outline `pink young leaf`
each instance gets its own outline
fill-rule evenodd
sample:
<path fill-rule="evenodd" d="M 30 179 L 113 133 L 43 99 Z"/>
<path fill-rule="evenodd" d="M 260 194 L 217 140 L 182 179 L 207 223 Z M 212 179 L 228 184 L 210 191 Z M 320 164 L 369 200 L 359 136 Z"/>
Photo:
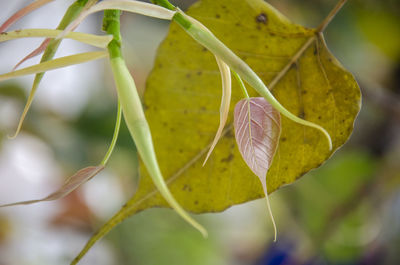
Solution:
<path fill-rule="evenodd" d="M 8 204 L 0 205 L 0 207 L 5 207 L 19 205 L 23 205 L 36 203 L 44 201 L 50 201 L 59 199 L 64 197 L 84 183 L 92 178 L 102 170 L 105 168 L 102 164 L 98 166 L 90 166 L 82 169 L 77 172 L 66 180 L 64 184 L 57 190 L 46 197 L 42 199 L 25 201 L 13 203 Z"/>
<path fill-rule="evenodd" d="M 52 38 L 46 38 L 40 45 L 39 47 L 34 50 L 15 65 L 12 71 L 15 71 L 21 64 L 30 59 L 44 52 L 50 43 L 50 40 L 51 42 Z M 77 26 L 73 27 L 72 27 L 70 31 L 74 31 L 75 30 Z"/>
<path fill-rule="evenodd" d="M 29 59 L 30 59 L 38 55 L 39 55 L 44 52 L 44 51 L 47 47 L 49 44 L 51 39 L 50 38 L 46 38 L 40 45 L 39 47 L 34 50 L 29 54 L 26 56 L 16 64 L 12 70 L 13 71 L 17 69 L 20 65 Z"/>
<path fill-rule="evenodd" d="M 5 22 L 0 26 L 0 33 L 5 31 L 13 24 L 26 15 L 30 13 L 44 5 L 55 0 L 37 0 L 19 10 L 15 13 Z"/>
<path fill-rule="evenodd" d="M 275 240 L 276 238 L 276 227 L 269 204 L 266 180 L 266 175 L 268 170 L 272 163 L 272 161 L 278 146 L 281 129 L 280 115 L 278 111 L 273 108 L 263 97 L 241 99 L 236 105 L 234 112 L 234 124 L 236 141 L 240 152 L 247 165 L 259 178 L 261 182 L 267 201 L 268 208 L 275 231 Z"/>

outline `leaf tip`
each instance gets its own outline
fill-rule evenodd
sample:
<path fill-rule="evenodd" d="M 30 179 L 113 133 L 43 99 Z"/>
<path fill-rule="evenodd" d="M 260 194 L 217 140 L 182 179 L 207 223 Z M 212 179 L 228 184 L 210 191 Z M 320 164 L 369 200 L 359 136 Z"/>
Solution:
<path fill-rule="evenodd" d="M 199 230 L 204 238 L 207 239 L 208 237 L 208 232 L 205 228 L 201 226 L 201 230 Z"/>
<path fill-rule="evenodd" d="M 209 152 L 208 152 L 206 157 L 202 165 L 202 167 L 204 167 L 206 163 L 208 160 L 208 159 L 210 156 L 213 149 L 212 146 L 209 150 Z"/>
<path fill-rule="evenodd" d="M 25 115 L 24 115 L 21 117 L 16 130 L 14 134 L 13 135 L 9 135 L 6 137 L 10 140 L 14 140 L 19 134 L 22 127 L 23 121 L 25 117 Z"/>
<path fill-rule="evenodd" d="M 12 135 L 7 135 L 7 139 L 12 140 L 13 140 L 18 136 L 19 132 L 18 128 L 15 133 Z"/>

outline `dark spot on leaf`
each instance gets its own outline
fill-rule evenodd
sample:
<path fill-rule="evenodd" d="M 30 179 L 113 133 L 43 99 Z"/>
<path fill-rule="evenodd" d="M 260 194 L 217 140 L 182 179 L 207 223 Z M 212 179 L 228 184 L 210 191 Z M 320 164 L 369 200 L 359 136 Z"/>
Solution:
<path fill-rule="evenodd" d="M 220 171 L 221 173 L 226 171 L 228 169 L 226 168 L 222 168 Z"/>
<path fill-rule="evenodd" d="M 225 158 L 221 159 L 221 162 L 226 162 L 227 163 L 231 161 L 234 157 L 235 156 L 231 153 L 230 152 L 229 156 L 228 156 Z"/>
<path fill-rule="evenodd" d="M 224 135 L 228 138 L 233 138 L 234 137 L 233 132 L 233 130 L 228 130 L 226 134 Z"/>
<path fill-rule="evenodd" d="M 302 93 L 302 94 L 306 95 L 304 94 L 307 94 L 307 90 L 303 90 Z"/>
<path fill-rule="evenodd" d="M 189 185 L 185 184 L 182 189 L 184 191 L 186 191 L 191 192 L 192 190 L 192 189 Z"/>
<path fill-rule="evenodd" d="M 318 118 L 320 121 L 322 117 L 320 116 L 318 116 Z"/>
<path fill-rule="evenodd" d="M 195 205 L 198 205 L 199 202 L 196 200 L 194 202 Z"/>
<path fill-rule="evenodd" d="M 208 51 L 207 48 L 203 47 L 202 50 L 203 52 L 207 52 Z"/>
<path fill-rule="evenodd" d="M 185 114 L 189 113 L 188 112 L 186 109 L 182 112 Z"/>
<path fill-rule="evenodd" d="M 256 18 L 256 22 L 259 23 L 267 24 L 268 22 L 268 18 L 266 14 L 264 13 L 259 14 Z"/>
<path fill-rule="evenodd" d="M 162 68 L 164 66 L 160 63 L 159 62 L 158 67 Z"/>
<path fill-rule="evenodd" d="M 198 70 L 197 75 L 202 75 L 202 73 L 203 72 L 199 71 Z"/>
<path fill-rule="evenodd" d="M 226 9 L 226 6 L 225 5 L 221 5 L 222 8 L 225 9 Z"/>
<path fill-rule="evenodd" d="M 235 26 L 240 27 L 241 25 L 241 23 L 237 22 L 235 25 Z"/>
<path fill-rule="evenodd" d="M 272 32 L 270 32 L 271 37 L 272 36 L 275 36 L 276 34 Z"/>
<path fill-rule="evenodd" d="M 183 149 L 179 149 L 178 151 L 179 153 L 183 153 Z"/>
<path fill-rule="evenodd" d="M 220 15 L 218 14 L 217 13 L 215 17 L 218 19 L 220 18 Z"/>
<path fill-rule="evenodd" d="M 314 55 L 318 55 L 316 54 L 318 53 L 317 46 L 315 46 L 314 50 L 313 54 L 314 52 Z"/>
<path fill-rule="evenodd" d="M 206 109 L 205 105 L 204 107 L 203 105 L 200 109 L 202 110 L 200 111 L 205 111 Z"/>
<path fill-rule="evenodd" d="M 161 123 L 164 125 L 162 126 L 166 126 L 165 127 L 169 124 L 166 122 Z"/>
<path fill-rule="evenodd" d="M 186 78 L 190 78 L 191 74 L 189 73 L 187 73 L 186 76 Z"/>
<path fill-rule="evenodd" d="M 284 142 L 288 139 L 286 137 L 282 137 L 281 140 L 283 142 Z"/>

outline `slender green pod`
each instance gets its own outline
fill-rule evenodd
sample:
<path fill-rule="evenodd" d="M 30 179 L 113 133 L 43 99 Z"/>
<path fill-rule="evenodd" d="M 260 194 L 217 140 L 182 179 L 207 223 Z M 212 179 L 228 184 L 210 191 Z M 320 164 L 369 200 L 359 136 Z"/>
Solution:
<path fill-rule="evenodd" d="M 198 21 L 182 12 L 179 8 L 178 11 L 174 17 L 174 21 L 178 22 L 191 37 L 208 49 L 216 56 L 222 59 L 231 69 L 237 73 L 275 108 L 282 114 L 291 120 L 300 124 L 318 129 L 325 135 L 328 141 L 330 151 L 332 148 L 332 142 L 329 133 L 322 127 L 312 122 L 304 120 L 291 113 L 283 106 L 275 98 L 263 82 L 255 72 L 242 60 L 234 53 L 203 25 Z"/>
<path fill-rule="evenodd" d="M 144 114 L 142 106 L 134 81 L 121 54 L 120 43 L 121 37 L 119 33 L 119 11 L 111 10 L 106 10 L 103 27 L 110 33 L 114 35 L 114 40 L 110 43 L 108 47 L 110 55 L 110 61 L 111 67 L 114 77 L 120 103 L 125 121 L 137 148 L 138 152 L 156 187 L 164 198 L 169 204 L 181 217 L 198 230 L 206 237 L 208 232 L 188 214 L 179 204 L 174 198 L 165 182 L 158 164 L 152 140 L 150 129 Z"/>

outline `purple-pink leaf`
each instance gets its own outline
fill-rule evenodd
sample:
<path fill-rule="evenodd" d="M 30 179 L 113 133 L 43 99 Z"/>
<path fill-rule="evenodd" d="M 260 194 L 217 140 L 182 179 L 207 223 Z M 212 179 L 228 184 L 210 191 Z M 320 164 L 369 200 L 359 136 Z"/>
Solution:
<path fill-rule="evenodd" d="M 55 1 L 53 0 L 37 0 L 19 10 L 15 13 L 5 22 L 0 26 L 0 33 L 5 31 L 13 24 L 26 15 L 30 13 L 44 5 L 50 2 Z"/>
<path fill-rule="evenodd" d="M 29 54 L 26 56 L 16 64 L 12 70 L 13 71 L 14 71 L 23 63 L 29 59 L 33 58 L 34 57 L 43 53 L 49 44 L 51 39 L 50 38 L 46 38 L 40 45 L 39 47 L 34 50 Z"/>
<path fill-rule="evenodd" d="M 275 240 L 276 238 L 276 228 L 269 203 L 266 180 L 266 175 L 268 170 L 271 165 L 278 146 L 281 129 L 280 115 L 278 111 L 273 108 L 263 97 L 241 99 L 236 105 L 234 113 L 234 124 L 236 141 L 240 152 L 247 165 L 259 178 L 261 182 L 267 201 L 269 213 L 270 213 L 275 232 Z"/>
<path fill-rule="evenodd" d="M 5 207 L 19 205 L 23 205 L 36 203 L 44 201 L 50 201 L 59 199 L 64 197 L 84 183 L 92 178 L 102 170 L 105 168 L 102 164 L 98 166 L 90 166 L 82 169 L 77 172 L 66 180 L 64 184 L 56 191 L 52 193 L 46 197 L 42 199 L 25 201 L 13 203 L 8 204 L 0 205 L 0 207 Z"/>

